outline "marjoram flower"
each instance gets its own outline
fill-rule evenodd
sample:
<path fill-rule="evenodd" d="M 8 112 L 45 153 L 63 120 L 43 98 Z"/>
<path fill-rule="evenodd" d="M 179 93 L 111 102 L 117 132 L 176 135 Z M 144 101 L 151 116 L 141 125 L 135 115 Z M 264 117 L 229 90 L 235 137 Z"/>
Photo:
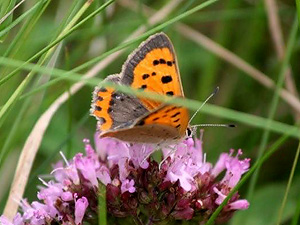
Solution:
<path fill-rule="evenodd" d="M 19 212 L 11 223 L 4 216 L 0 217 L 1 225 L 31 225 L 56 224 L 71 225 L 90 224 L 97 224 L 98 218 L 98 188 L 99 182 L 106 186 L 106 200 L 109 224 L 113 224 L 120 218 L 126 218 L 140 224 L 175 224 L 177 220 L 189 220 L 191 224 L 204 224 L 223 201 L 242 176 L 249 168 L 249 159 L 239 159 L 243 153 L 240 149 L 234 156 L 234 149 L 227 153 L 222 153 L 214 166 L 206 160 L 206 156 L 202 151 L 202 141 L 198 139 L 187 139 L 176 145 L 166 147 L 162 149 L 164 160 L 161 166 L 149 156 L 155 150 L 154 146 L 139 144 L 130 144 L 110 138 L 100 138 L 96 134 L 95 139 L 95 151 L 88 140 L 84 140 L 86 154 L 77 153 L 72 160 L 58 163 L 54 165 L 53 179 L 47 182 L 42 180 L 44 185 L 37 194 L 39 201 L 35 201 L 30 204 L 25 200 L 20 201 L 22 216 Z M 235 211 L 247 209 L 249 205 L 247 200 L 239 199 L 239 194 L 235 193 L 217 217 L 217 222 L 222 223 L 228 221 Z"/>

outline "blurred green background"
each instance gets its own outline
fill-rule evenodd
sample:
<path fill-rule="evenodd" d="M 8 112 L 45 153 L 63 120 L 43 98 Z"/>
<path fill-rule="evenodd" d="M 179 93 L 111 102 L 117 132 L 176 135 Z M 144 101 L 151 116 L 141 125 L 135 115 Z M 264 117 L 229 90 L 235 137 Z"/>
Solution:
<path fill-rule="evenodd" d="M 283 64 L 285 53 L 297 13 L 294 0 L 263 1 L 259 0 L 219 0 L 207 7 L 180 20 L 197 34 L 189 38 L 175 27 L 179 24 L 172 24 L 163 29 L 172 41 L 176 51 L 186 98 L 203 102 L 218 85 L 221 91 L 208 103 L 225 108 L 277 121 L 294 126 L 299 119 L 300 111 L 296 111 L 280 97 L 277 103 L 274 89 L 267 88 L 251 77 L 248 72 L 242 70 L 228 61 L 226 56 L 221 52 L 219 56 L 214 53 L 211 46 L 204 46 L 196 42 L 192 37 L 197 38 L 199 33 L 206 36 L 255 68 L 277 83 L 284 64 L 290 68 L 291 76 L 284 81 L 283 86 L 289 90 L 293 87 L 300 92 L 300 36 L 295 34 L 295 40 L 290 47 L 291 54 L 287 62 Z M 156 11 L 177 2 L 177 6 L 168 14 L 163 15 L 157 24 L 161 24 L 202 3 L 202 1 L 182 0 L 184 1 L 159 0 L 151 1 L 121 0 L 114 2 L 86 22 L 63 40 L 56 50 L 50 54 L 42 65 L 68 71 L 118 46 L 138 28 L 145 25 L 147 31 L 154 27 L 149 21 L 151 17 L 144 5 Z M 53 41 L 84 4 L 83 0 L 46 1 L 26 0 L 8 17 L 0 24 L 0 57 L 19 60 L 26 61 Z M 28 82 L 20 97 L 0 118 L 0 148 L 1 152 L 0 171 L 0 213 L 3 210 L 20 153 L 28 136 L 39 118 L 63 92 L 68 92 L 74 81 L 61 80 L 52 85 L 47 85 L 41 90 L 33 94 L 21 97 L 43 84 L 48 84 L 54 77 L 44 73 L 35 73 Z M 63 151 L 69 159 L 77 152 L 84 151 L 82 140 L 89 137 L 92 141 L 96 126 L 95 118 L 89 116 L 89 111 L 93 86 L 85 85 L 80 91 L 73 95 L 57 110 L 46 131 L 36 157 L 24 197 L 34 201 L 39 183 L 37 176 L 41 174 L 50 174 L 51 164 L 60 159 L 59 151 Z M 254 191 L 249 197 L 250 209 L 236 215 L 230 224 L 276 224 L 278 214 L 296 153 L 299 139 L 290 136 L 282 144 L 279 149 L 261 168 L 253 190 L 249 180 L 240 191 L 241 199 L 249 196 L 249 189 Z M 239 120 L 240 114 L 234 114 L 237 119 L 227 119 L 201 112 L 194 119 L 192 124 L 209 123 L 233 123 L 237 125 L 236 129 L 216 128 L 204 128 L 204 147 L 208 161 L 215 162 L 221 152 L 226 152 L 230 149 L 242 149 L 245 157 L 250 157 L 253 163 L 258 159 L 260 149 L 265 151 L 282 135 Z M 23 69 L 6 78 L 16 68 L 2 62 L 0 68 L 0 111 L 4 108 L 10 98 L 29 72 Z M 290 224 L 299 215 L 300 195 L 300 171 L 297 165 L 281 224 Z M 105 78 L 108 74 L 119 73 L 129 53 L 141 43 L 140 39 L 127 47 L 123 53 L 97 74 L 97 78 Z M 0 20 L 20 1 L 12 0 L 0 0 Z M 105 0 L 95 0 L 79 19 L 84 19 L 106 2 Z M 280 30 L 273 32 L 274 24 L 270 23 L 270 15 L 278 17 Z M 277 45 L 273 40 L 282 37 L 283 55 L 275 49 Z M 93 64 L 78 72 L 83 75 L 92 68 Z M 269 7 L 268 2 L 275 4 L 279 10 Z M 32 63 L 40 63 L 38 56 Z"/>

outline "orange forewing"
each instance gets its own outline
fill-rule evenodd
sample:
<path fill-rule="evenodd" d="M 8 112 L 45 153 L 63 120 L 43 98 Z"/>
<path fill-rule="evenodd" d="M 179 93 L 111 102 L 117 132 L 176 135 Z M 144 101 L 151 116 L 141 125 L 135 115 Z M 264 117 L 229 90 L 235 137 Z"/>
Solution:
<path fill-rule="evenodd" d="M 174 56 L 169 48 L 165 47 L 166 48 L 158 48 L 154 49 L 147 53 L 144 59 L 140 61 L 134 70 L 134 77 L 133 82 L 131 85 L 133 88 L 142 89 L 146 91 L 152 91 L 160 94 L 174 96 L 182 96 L 183 94 L 181 89 L 181 85 Z M 161 103 L 149 99 L 141 98 L 141 100 L 146 107 L 150 110 L 156 109 Z"/>

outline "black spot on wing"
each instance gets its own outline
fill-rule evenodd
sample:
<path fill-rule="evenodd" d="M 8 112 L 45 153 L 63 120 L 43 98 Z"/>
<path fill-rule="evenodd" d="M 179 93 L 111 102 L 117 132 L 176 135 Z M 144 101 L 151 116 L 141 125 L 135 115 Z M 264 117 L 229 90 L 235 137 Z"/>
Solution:
<path fill-rule="evenodd" d="M 165 113 L 168 113 L 180 107 L 174 106 L 174 107 L 170 108 L 165 111 Z"/>
<path fill-rule="evenodd" d="M 174 92 L 173 91 L 169 91 L 165 93 L 168 95 L 171 96 L 175 95 L 174 94 Z"/>
<path fill-rule="evenodd" d="M 143 85 L 138 89 L 142 89 L 142 90 L 147 88 L 147 85 Z"/>
<path fill-rule="evenodd" d="M 99 89 L 99 92 L 107 92 L 107 89 L 103 87 Z"/>
<path fill-rule="evenodd" d="M 100 111 L 103 109 L 99 106 L 97 106 L 96 105 L 95 110 Z"/>
<path fill-rule="evenodd" d="M 112 106 L 116 103 L 115 102 L 112 98 L 109 103 L 110 106 Z"/>
<path fill-rule="evenodd" d="M 167 61 L 167 65 L 170 66 L 174 65 L 173 64 L 171 61 Z"/>
<path fill-rule="evenodd" d="M 179 112 L 176 113 L 171 116 L 173 118 L 179 115 L 181 113 Z"/>
<path fill-rule="evenodd" d="M 163 84 L 166 84 L 172 81 L 172 77 L 169 75 L 165 75 L 167 76 L 162 76 L 161 80 Z"/>
<path fill-rule="evenodd" d="M 149 78 L 150 75 L 148 74 L 143 74 L 142 79 L 145 80 L 148 78 Z"/>
<path fill-rule="evenodd" d="M 164 59 L 160 59 L 159 62 L 161 64 L 166 64 L 166 61 Z"/>
<path fill-rule="evenodd" d="M 155 66 L 159 64 L 159 61 L 158 60 L 154 60 L 153 63 L 154 67 Z"/>

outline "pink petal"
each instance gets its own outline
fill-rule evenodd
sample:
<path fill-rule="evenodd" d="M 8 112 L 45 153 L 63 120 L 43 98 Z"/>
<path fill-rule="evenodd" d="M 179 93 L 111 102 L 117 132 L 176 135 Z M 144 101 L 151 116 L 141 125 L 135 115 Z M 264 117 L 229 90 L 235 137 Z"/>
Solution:
<path fill-rule="evenodd" d="M 219 158 L 217 162 L 212 171 L 212 175 L 215 177 L 216 177 L 227 167 L 225 166 L 227 161 L 229 157 L 230 156 L 226 153 L 222 153 Z"/>
<path fill-rule="evenodd" d="M 238 200 L 229 204 L 230 211 L 231 210 L 244 210 L 248 209 L 250 204 L 249 203 L 247 200 L 243 199 L 239 200 Z"/>
<path fill-rule="evenodd" d="M 16 225 L 23 225 L 24 224 L 23 219 L 20 213 L 17 213 L 13 220 L 13 224 Z"/>
<path fill-rule="evenodd" d="M 127 191 L 130 193 L 134 193 L 136 190 L 136 188 L 134 186 L 135 182 L 134 184 L 134 180 L 130 180 L 130 181 L 127 179 L 123 181 L 121 187 L 121 192 L 123 193 Z"/>
<path fill-rule="evenodd" d="M 75 206 L 75 221 L 76 225 L 82 224 L 81 223 L 83 218 L 85 214 L 85 212 L 89 204 L 88 205 L 88 201 L 85 197 L 81 197 L 83 198 L 80 198 L 76 201 Z"/>
<path fill-rule="evenodd" d="M 111 179 L 109 169 L 104 165 L 102 165 L 99 170 L 97 170 L 96 174 L 98 179 L 105 185 L 108 185 L 106 184 L 111 183 Z"/>
<path fill-rule="evenodd" d="M 71 192 L 67 191 L 68 192 L 63 192 L 61 196 L 61 197 L 63 201 L 69 201 L 73 200 L 73 196 Z"/>
<path fill-rule="evenodd" d="M 1 224 L 6 225 L 12 225 L 14 224 L 10 222 L 6 217 L 2 215 L 0 218 L 0 224 L 3 225 Z"/>

